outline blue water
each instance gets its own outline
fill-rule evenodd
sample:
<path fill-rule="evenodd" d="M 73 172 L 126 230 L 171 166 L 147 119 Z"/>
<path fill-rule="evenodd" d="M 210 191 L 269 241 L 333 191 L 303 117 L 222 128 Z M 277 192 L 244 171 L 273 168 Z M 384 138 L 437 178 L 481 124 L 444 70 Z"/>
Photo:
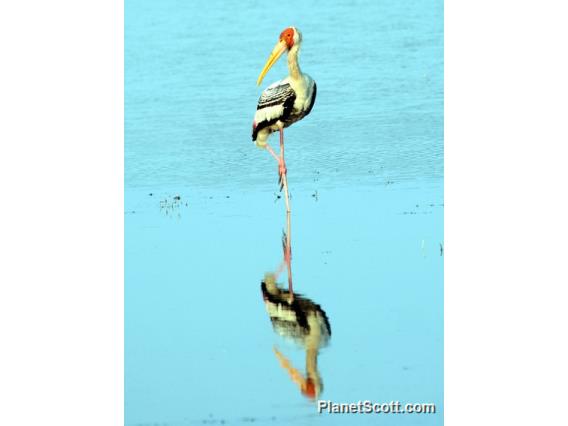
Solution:
<path fill-rule="evenodd" d="M 325 2 L 245 2 L 125 1 L 125 404 L 127 425 L 244 424 L 443 424 L 443 1 L 353 1 L 342 4 Z M 305 374 L 305 349 L 275 334 L 261 297 L 260 284 L 266 272 L 275 271 L 282 260 L 281 238 L 285 223 L 283 200 L 278 198 L 276 161 L 253 145 L 249 136 L 259 90 L 254 83 L 282 28 L 296 25 L 304 35 L 300 66 L 318 82 L 318 97 L 311 115 L 286 130 L 288 178 L 292 197 L 292 264 L 295 290 L 320 305 L 330 320 L 332 335 L 328 346 L 319 351 L 318 368 L 324 385 L 320 398 L 337 402 L 375 401 L 435 402 L 437 414 L 360 415 L 316 414 L 315 403 L 304 397 L 274 356 L 274 346 L 301 372 Z M 263 86 L 287 75 L 285 59 L 268 73 Z"/>

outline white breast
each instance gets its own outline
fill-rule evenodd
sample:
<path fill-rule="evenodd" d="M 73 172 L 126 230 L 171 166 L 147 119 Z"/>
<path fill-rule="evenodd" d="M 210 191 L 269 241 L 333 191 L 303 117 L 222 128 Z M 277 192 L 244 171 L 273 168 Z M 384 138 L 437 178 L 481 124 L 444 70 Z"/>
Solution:
<path fill-rule="evenodd" d="M 313 89 L 313 80 L 306 74 L 304 74 L 302 79 L 298 80 L 294 79 L 290 79 L 290 84 L 297 95 L 294 103 L 294 109 L 300 111 L 304 111 L 309 108 L 311 101 L 311 97 Z"/>

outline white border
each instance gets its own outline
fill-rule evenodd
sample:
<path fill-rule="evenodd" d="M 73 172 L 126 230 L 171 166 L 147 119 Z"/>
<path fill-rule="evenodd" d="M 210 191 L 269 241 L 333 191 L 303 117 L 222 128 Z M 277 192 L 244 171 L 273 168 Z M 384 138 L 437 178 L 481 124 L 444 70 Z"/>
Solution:
<path fill-rule="evenodd" d="M 0 407 L 0 425 L 123 425 L 123 32 L 123 4 L 119 1 L 104 0 L 97 2 L 43 1 L 3 2 L 0 11 L 1 66 L 0 71 L 0 217 Z"/>
<path fill-rule="evenodd" d="M 445 283 L 445 405 L 447 425 L 567 424 L 566 392 L 568 352 L 566 347 L 567 301 L 567 198 L 568 88 L 566 3 L 558 1 L 525 2 L 513 1 L 489 1 L 461 2 L 446 0 L 445 51 L 445 213 L 446 258 Z"/>
<path fill-rule="evenodd" d="M 123 4 L 113 1 L 73 2 L 55 1 L 31 1 L 2 4 L 0 14 L 1 65 L 0 70 L 0 327 L 0 424 L 114 425 L 123 423 L 123 265 L 123 143 Z M 446 423 L 452 425 L 507 424 L 565 424 L 566 346 L 567 257 L 566 152 L 567 83 L 565 3 L 560 1 L 523 2 L 482 0 L 472 3 L 446 0 L 446 251 L 446 354 Z"/>

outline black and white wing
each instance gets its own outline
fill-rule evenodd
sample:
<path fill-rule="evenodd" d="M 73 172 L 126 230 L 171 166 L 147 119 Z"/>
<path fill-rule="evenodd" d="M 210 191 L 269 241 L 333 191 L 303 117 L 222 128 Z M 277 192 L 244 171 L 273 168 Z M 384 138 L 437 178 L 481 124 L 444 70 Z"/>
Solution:
<path fill-rule="evenodd" d="M 290 84 L 283 81 L 280 81 L 273 84 L 263 91 L 258 102 L 257 109 L 254 117 L 252 139 L 256 140 L 257 133 L 261 130 L 274 124 L 279 120 L 285 120 L 291 114 L 296 96 L 296 95 Z"/>

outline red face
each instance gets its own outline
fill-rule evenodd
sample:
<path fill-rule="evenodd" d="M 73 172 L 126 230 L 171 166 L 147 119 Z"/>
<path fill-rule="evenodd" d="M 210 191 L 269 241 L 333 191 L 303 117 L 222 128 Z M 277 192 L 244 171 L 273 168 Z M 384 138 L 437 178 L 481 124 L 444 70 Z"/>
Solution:
<path fill-rule="evenodd" d="M 286 28 L 280 35 L 280 40 L 285 42 L 289 50 L 294 44 L 294 32 L 293 28 Z"/>

